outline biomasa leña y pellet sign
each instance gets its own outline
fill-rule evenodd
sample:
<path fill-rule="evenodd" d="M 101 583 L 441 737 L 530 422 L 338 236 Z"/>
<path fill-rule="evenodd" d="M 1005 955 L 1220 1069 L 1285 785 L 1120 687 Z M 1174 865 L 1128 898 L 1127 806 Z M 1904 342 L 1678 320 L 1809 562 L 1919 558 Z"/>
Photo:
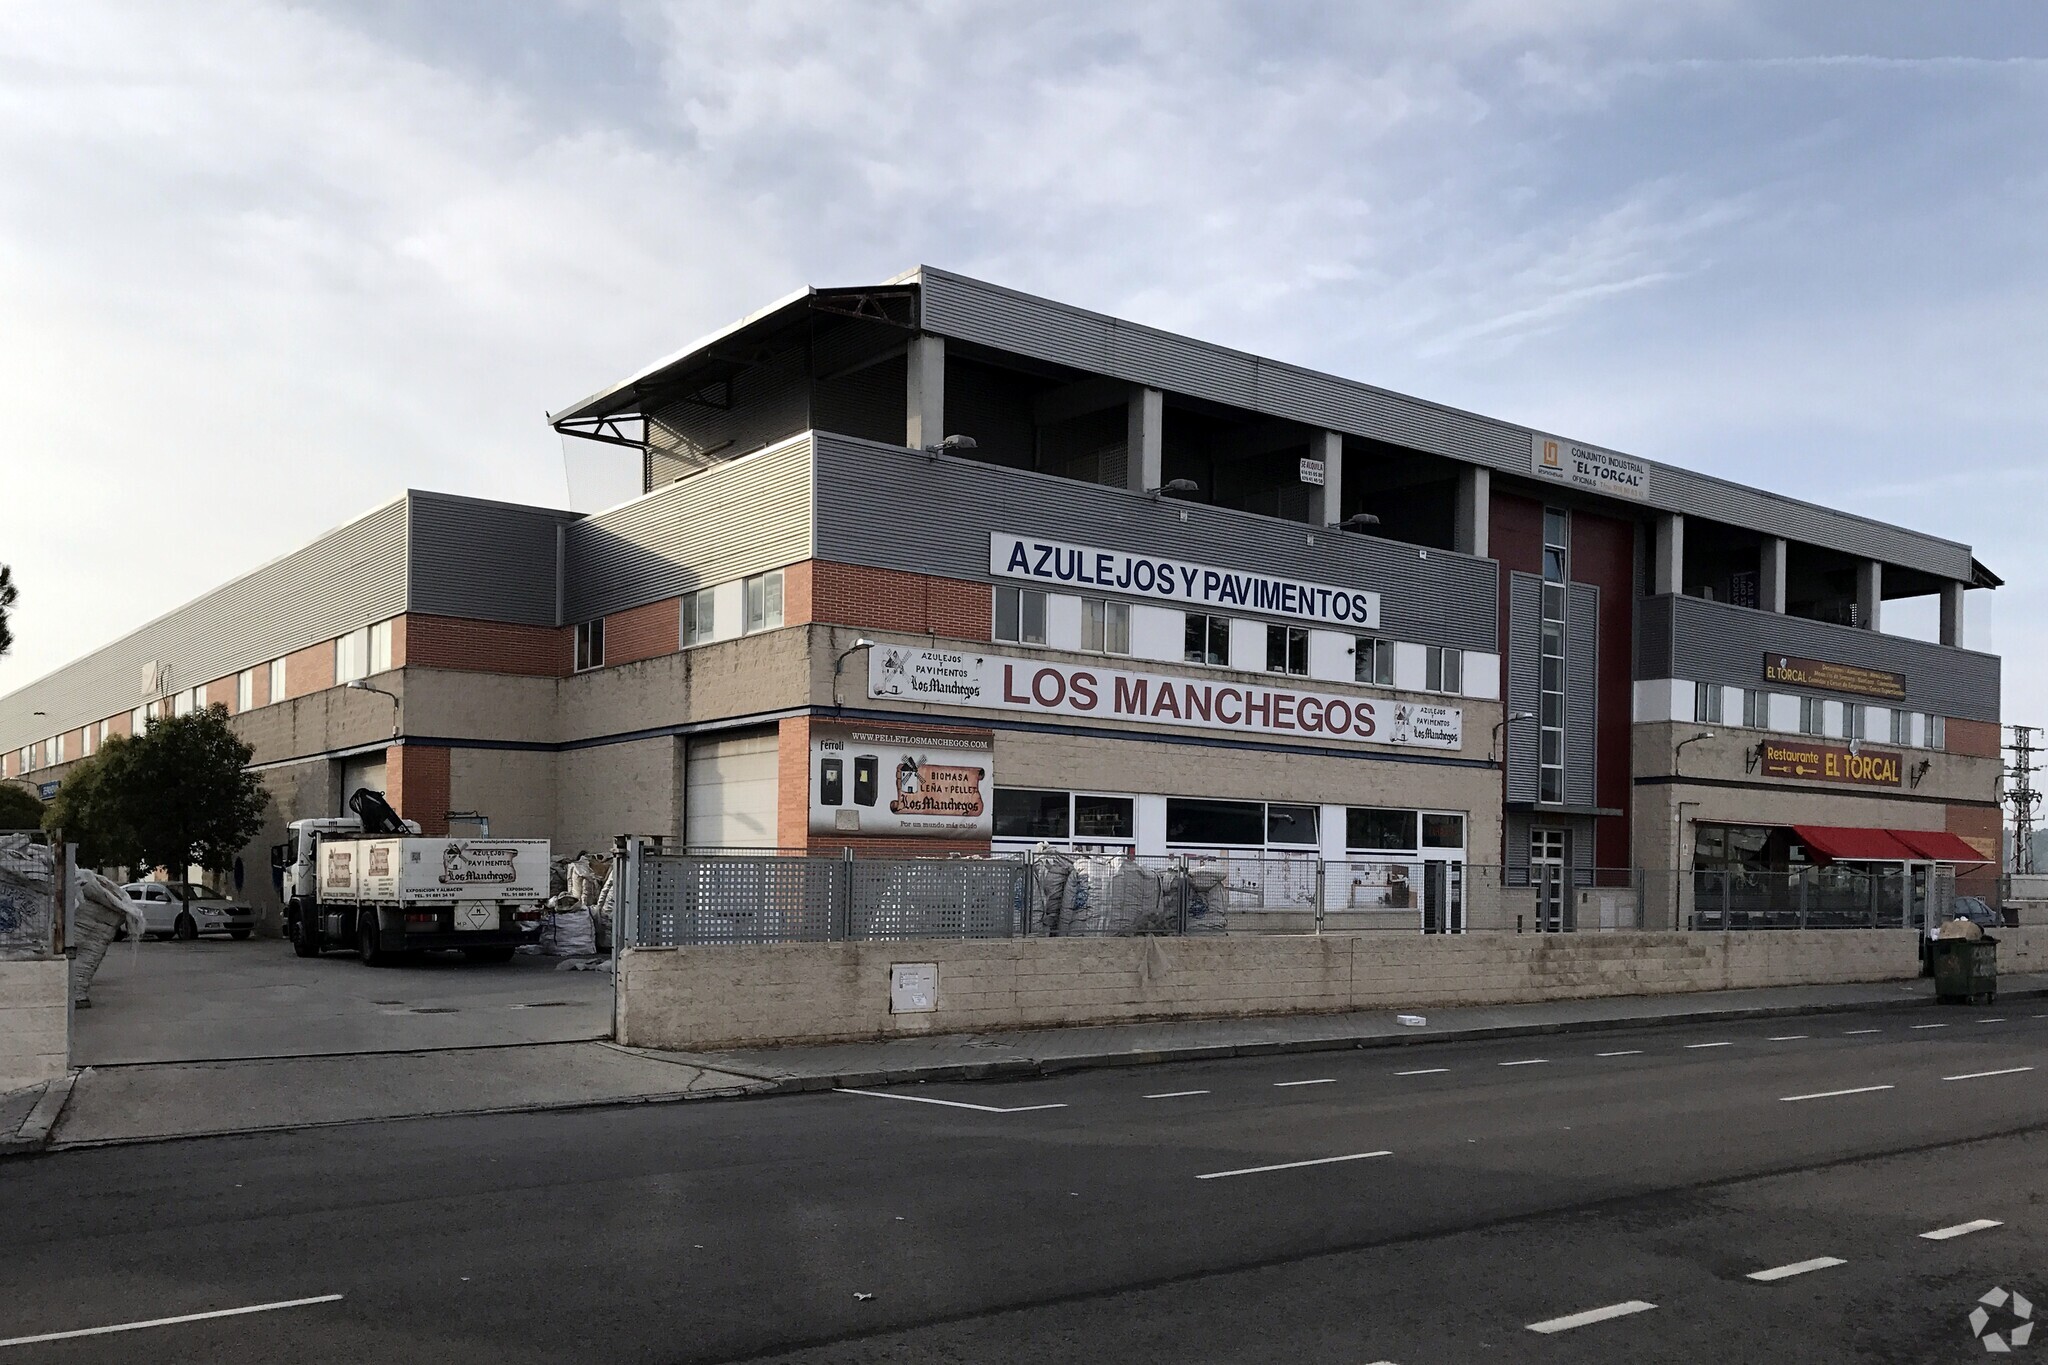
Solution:
<path fill-rule="evenodd" d="M 992 737 L 985 732 L 922 732 L 861 725 L 818 723 L 810 731 L 811 806 L 809 828 L 815 833 L 961 838 L 985 838 L 991 833 L 993 780 Z"/>
<path fill-rule="evenodd" d="M 869 651 L 869 697 L 1162 726 L 1176 726 L 1328 742 L 1456 750 L 1462 747 L 1462 709 L 1455 707 L 1099 666 L 903 646 L 879 646 Z"/>

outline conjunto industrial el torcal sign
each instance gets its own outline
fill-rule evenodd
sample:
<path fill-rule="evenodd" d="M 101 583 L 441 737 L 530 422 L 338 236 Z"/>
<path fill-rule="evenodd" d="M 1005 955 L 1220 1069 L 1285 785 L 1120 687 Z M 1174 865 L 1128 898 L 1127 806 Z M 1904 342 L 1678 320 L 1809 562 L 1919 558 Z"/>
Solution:
<path fill-rule="evenodd" d="M 1902 754 L 1890 751 L 1864 750 L 1853 752 L 1848 747 L 1764 740 L 1762 769 L 1763 775 L 1867 786 L 1897 787 L 1901 785 Z"/>
<path fill-rule="evenodd" d="M 1907 698 L 1905 674 L 1843 663 L 1770 653 L 1763 657 L 1764 680 L 1798 687 L 1849 693 L 1896 701 Z"/>
<path fill-rule="evenodd" d="M 990 572 L 996 576 L 1030 580 L 1049 589 L 1091 589 L 1222 611 L 1243 611 L 1369 629 L 1379 627 L 1378 593 L 1262 573 L 1241 571 L 998 532 L 990 535 Z"/>
<path fill-rule="evenodd" d="M 1138 672 L 1125 669 L 889 645 L 870 650 L 870 697 L 1163 725 L 1169 725 L 1340 742 L 1456 750 L 1462 746 L 1462 713 L 1459 708 Z"/>
<path fill-rule="evenodd" d="M 1617 453 L 1538 433 L 1531 433 L 1531 470 L 1537 476 L 1639 501 L 1648 499 L 1648 468 L 1642 461 Z"/>

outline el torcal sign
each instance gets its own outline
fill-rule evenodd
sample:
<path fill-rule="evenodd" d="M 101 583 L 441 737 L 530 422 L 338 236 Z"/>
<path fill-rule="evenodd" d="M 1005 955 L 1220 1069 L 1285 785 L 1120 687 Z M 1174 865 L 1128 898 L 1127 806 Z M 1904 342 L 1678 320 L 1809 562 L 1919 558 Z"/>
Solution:
<path fill-rule="evenodd" d="M 1856 753 L 1843 746 L 1765 739 L 1763 743 L 1762 771 L 1764 775 L 1854 785 L 1896 788 L 1900 786 L 1903 755 L 1894 751 L 1862 750 Z"/>
<path fill-rule="evenodd" d="M 1854 665 L 1767 652 L 1763 657 L 1763 678 L 1767 681 L 1803 688 L 1849 693 L 1902 702 L 1907 697 L 1905 674 Z"/>

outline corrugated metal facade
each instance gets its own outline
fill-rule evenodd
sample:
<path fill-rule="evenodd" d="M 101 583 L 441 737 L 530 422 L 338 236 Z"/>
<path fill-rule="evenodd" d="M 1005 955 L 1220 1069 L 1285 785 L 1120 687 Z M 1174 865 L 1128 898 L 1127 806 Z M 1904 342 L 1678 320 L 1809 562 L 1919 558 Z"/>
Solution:
<path fill-rule="evenodd" d="M 1975 720 L 1999 720 L 2001 660 L 1994 656 L 1876 632 L 1687 597 L 1661 596 L 1638 602 L 1637 678 L 1673 678 L 1735 686 L 1762 687 L 1762 655 L 1780 653 L 1902 673 L 1906 679 L 1906 708 Z"/>
<path fill-rule="evenodd" d="M 1507 691 L 1506 710 L 1539 717 L 1541 709 L 1541 578 L 1517 571 L 1509 576 Z M 1534 802 L 1539 794 L 1540 725 L 1533 719 L 1505 724 L 1506 800 L 1518 803 Z"/>
<path fill-rule="evenodd" d="M 1381 594 L 1382 629 L 1398 639 L 1489 652 L 1498 650 L 1498 570 L 1492 562 L 1209 506 L 1133 495 L 1126 490 L 821 434 L 816 439 L 818 558 L 988 582 L 989 535 L 1000 531 L 1373 590 Z"/>
<path fill-rule="evenodd" d="M 742 369 L 713 391 L 713 401 L 677 400 L 646 414 L 647 451 L 643 487 L 650 490 L 691 471 L 741 456 L 800 433 L 810 427 L 810 389 L 806 351 L 793 345 Z"/>
<path fill-rule="evenodd" d="M 410 497 L 410 554 L 407 610 L 434 615 L 550 626 L 557 623 L 557 528 L 579 520 L 572 512 L 416 491 Z"/>
<path fill-rule="evenodd" d="M 1367 436 L 1524 476 L 1530 475 L 1530 430 L 1344 379 L 1184 338 L 929 267 L 920 270 L 922 325 L 931 332 L 1183 394 L 1247 408 L 1333 430 Z M 1648 506 L 1745 527 L 1966 582 L 1972 576 L 1969 547 L 1645 460 L 1650 469 Z"/>
<path fill-rule="evenodd" d="M 565 533 L 566 622 L 582 621 L 812 557 L 812 441 L 807 435 L 756 454 L 722 464 L 606 512 L 573 522 Z"/>
<path fill-rule="evenodd" d="M 101 649 L 0 700 L 0 749 L 14 748 L 127 711 L 151 698 L 140 691 L 141 666 L 152 659 L 168 665 L 173 692 L 210 681 L 406 611 L 406 570 L 410 495 L 398 498 L 306 546 L 230 582 Z"/>
<path fill-rule="evenodd" d="M 1564 796 L 1567 804 L 1584 807 L 1596 805 L 1596 784 L 1599 640 L 1598 636 L 1599 588 L 1587 583 L 1568 584 L 1566 613 L 1565 744 Z"/>

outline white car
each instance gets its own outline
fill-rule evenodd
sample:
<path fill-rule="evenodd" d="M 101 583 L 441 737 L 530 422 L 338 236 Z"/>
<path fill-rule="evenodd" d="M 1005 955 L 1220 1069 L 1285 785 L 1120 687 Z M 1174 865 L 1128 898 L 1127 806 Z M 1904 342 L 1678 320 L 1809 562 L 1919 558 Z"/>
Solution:
<path fill-rule="evenodd" d="M 231 900 L 212 889 L 199 884 L 151 881 L 126 884 L 121 890 L 143 915 L 147 935 L 191 939 L 206 933 L 224 933 L 237 940 L 250 938 L 257 917 L 254 908 Z"/>

